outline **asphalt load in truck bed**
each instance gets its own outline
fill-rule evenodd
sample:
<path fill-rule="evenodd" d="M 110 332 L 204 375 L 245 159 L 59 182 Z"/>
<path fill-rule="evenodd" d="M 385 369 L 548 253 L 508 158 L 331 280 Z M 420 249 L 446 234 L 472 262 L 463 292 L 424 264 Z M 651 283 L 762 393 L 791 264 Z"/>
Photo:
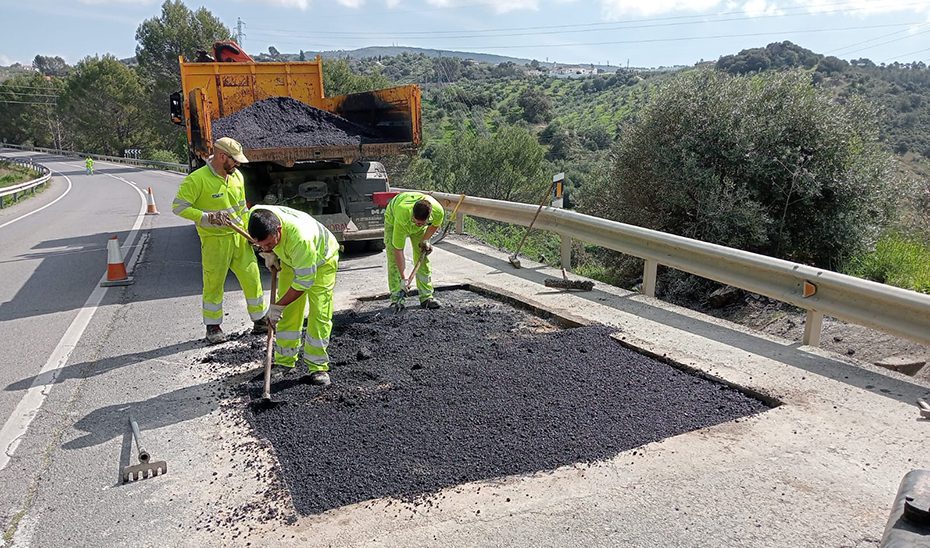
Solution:
<path fill-rule="evenodd" d="M 283 148 L 303 148 L 333 146 L 357 146 L 364 143 L 373 143 L 385 141 L 375 131 L 351 122 L 335 114 L 311 106 L 289 97 L 274 97 L 257 102 L 236 113 L 212 122 L 212 132 L 213 138 L 230 137 L 236 140 L 246 149 Z"/>
<path fill-rule="evenodd" d="M 398 316 L 386 310 L 384 302 L 366 303 L 356 311 L 337 314 L 330 348 L 332 385 L 323 388 L 304 384 L 300 370 L 272 385 L 272 399 L 287 404 L 262 411 L 246 406 L 247 418 L 258 434 L 272 443 L 297 512 L 308 515 L 371 499 L 392 497 L 417 505 L 434 503 L 436 491 L 467 482 L 550 470 L 575 463 L 589 463 L 611 458 L 622 451 L 671 436 L 761 412 L 768 406 L 731 388 L 689 374 L 624 348 L 609 336 L 616 329 L 600 326 L 563 329 L 503 303 L 463 290 L 441 293 L 446 307 L 436 310 L 409 308 Z M 255 378 L 244 386 L 252 398 L 260 398 L 262 383 Z M 261 350 L 254 350 L 256 362 L 261 360 Z"/>

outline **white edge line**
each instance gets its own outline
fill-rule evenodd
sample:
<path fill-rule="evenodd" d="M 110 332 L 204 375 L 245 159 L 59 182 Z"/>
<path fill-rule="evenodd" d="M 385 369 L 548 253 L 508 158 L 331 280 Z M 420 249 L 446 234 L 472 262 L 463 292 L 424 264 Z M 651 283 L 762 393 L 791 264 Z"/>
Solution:
<path fill-rule="evenodd" d="M 107 277 L 104 273 L 91 294 L 66 331 L 48 359 L 0 431 L 0 472 L 7 467 L 24 436 L 52 388 L 62 367 L 66 364 L 106 293 L 109 288 L 99 286 Z M 147 202 L 145 196 L 138 187 L 111 175 L 115 179 L 120 180 L 136 190 L 141 199 L 141 206 L 135 222 L 122 247 L 124 254 L 127 249 L 131 249 L 145 216 Z M 70 179 L 62 174 L 68 180 L 70 189 Z M 138 256 L 138 249 L 133 253 Z"/>

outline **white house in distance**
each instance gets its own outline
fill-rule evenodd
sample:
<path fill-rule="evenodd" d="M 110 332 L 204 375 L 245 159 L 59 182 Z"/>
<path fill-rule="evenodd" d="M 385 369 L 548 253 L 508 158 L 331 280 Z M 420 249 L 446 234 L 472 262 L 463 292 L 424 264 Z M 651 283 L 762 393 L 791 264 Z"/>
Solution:
<path fill-rule="evenodd" d="M 560 78 L 581 78 L 598 74 L 597 70 L 593 65 L 589 66 L 573 65 L 556 65 L 549 69 L 549 76 Z"/>

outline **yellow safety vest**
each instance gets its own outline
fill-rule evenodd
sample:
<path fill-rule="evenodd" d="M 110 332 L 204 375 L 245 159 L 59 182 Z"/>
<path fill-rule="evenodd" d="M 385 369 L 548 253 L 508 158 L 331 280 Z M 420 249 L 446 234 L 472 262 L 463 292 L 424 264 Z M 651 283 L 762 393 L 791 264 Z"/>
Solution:
<path fill-rule="evenodd" d="M 201 237 L 210 236 L 228 236 L 238 234 L 230 227 L 213 225 L 207 221 L 207 213 L 226 211 L 234 222 L 242 226 L 247 210 L 243 177 L 240 171 L 236 170 L 225 178 L 221 177 L 215 173 L 210 165 L 206 165 L 190 173 L 181 184 L 173 203 L 173 212 L 181 217 L 194 221 Z"/>
<path fill-rule="evenodd" d="M 390 240 L 394 248 L 403 249 L 405 245 L 405 239 L 410 236 L 423 234 L 428 226 L 441 226 L 445 215 L 443 207 L 431 196 L 417 192 L 405 192 L 397 195 L 389 202 L 385 212 L 385 225 L 391 227 L 392 233 L 386 235 Z M 413 208 L 416 203 L 424 198 L 432 204 L 430 216 L 426 224 L 420 228 L 413 223 Z"/>
<path fill-rule="evenodd" d="M 291 287 L 299 291 L 307 291 L 314 283 L 317 269 L 326 262 L 338 254 L 339 244 L 334 235 L 324 226 L 307 213 L 283 206 L 256 205 L 250 210 L 249 214 L 258 209 L 265 209 L 275 213 L 282 225 L 281 241 L 272 249 L 282 263 L 294 269 L 295 277 Z"/>

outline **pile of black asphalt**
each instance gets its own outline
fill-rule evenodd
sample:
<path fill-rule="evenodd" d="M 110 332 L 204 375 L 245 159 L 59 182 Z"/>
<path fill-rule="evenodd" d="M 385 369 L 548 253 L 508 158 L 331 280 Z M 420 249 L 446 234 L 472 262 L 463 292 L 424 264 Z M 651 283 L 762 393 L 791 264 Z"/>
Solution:
<path fill-rule="evenodd" d="M 245 405 L 246 417 L 259 436 L 271 442 L 282 468 L 281 472 L 299 514 L 313 514 L 350 504 L 389 496 L 416 504 L 443 489 L 468 482 L 552 470 L 565 465 L 603 461 L 632 448 L 682 433 L 756 414 L 768 409 L 765 404 L 731 388 L 695 376 L 625 348 L 609 336 L 615 330 L 601 325 L 561 329 L 524 311 L 465 290 L 443 292 L 444 309 L 422 311 L 413 301 L 405 313 L 393 314 L 380 302 L 367 303 L 357 310 L 337 315 L 330 349 L 333 385 L 324 388 L 309 385 L 299 371 L 273 384 L 273 398 L 285 404 L 262 412 Z M 262 384 L 256 379 L 246 384 L 250 397 L 259 398 Z"/>
<path fill-rule="evenodd" d="M 236 140 L 246 149 L 287 148 L 304 148 L 334 146 L 357 146 L 364 143 L 379 141 L 379 136 L 374 131 L 351 122 L 333 113 L 315 108 L 295 99 L 287 97 L 273 97 L 255 103 L 236 113 L 214 121 L 211 126 L 213 138 L 230 137 Z"/>

